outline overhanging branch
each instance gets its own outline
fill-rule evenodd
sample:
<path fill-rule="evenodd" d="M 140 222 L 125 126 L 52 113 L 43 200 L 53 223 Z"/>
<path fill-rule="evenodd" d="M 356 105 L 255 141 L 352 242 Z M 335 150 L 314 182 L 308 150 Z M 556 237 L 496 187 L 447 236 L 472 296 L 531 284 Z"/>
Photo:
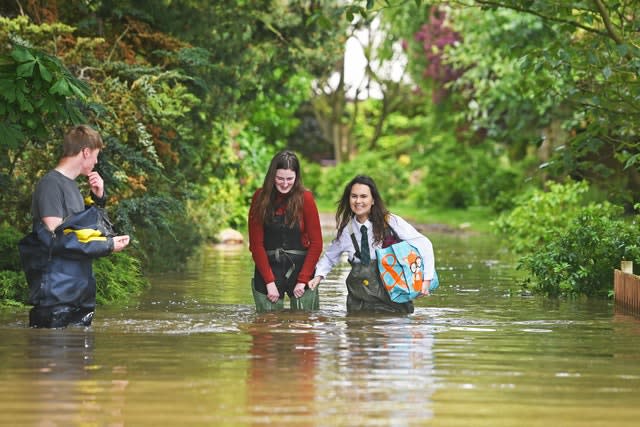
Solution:
<path fill-rule="evenodd" d="M 618 44 L 625 43 L 622 39 L 616 32 L 612 24 L 607 10 L 605 6 L 601 0 L 594 0 L 594 2 L 599 12 L 599 13 L 603 20 L 603 22 L 609 36 Z"/>
<path fill-rule="evenodd" d="M 609 32 L 604 32 L 595 28 L 587 26 L 578 22 L 566 19 L 545 15 L 539 12 L 525 8 L 490 0 L 475 0 L 476 3 L 483 5 L 514 10 L 520 12 L 529 14 L 551 21 L 570 25 L 601 36 L 610 37 Z"/>

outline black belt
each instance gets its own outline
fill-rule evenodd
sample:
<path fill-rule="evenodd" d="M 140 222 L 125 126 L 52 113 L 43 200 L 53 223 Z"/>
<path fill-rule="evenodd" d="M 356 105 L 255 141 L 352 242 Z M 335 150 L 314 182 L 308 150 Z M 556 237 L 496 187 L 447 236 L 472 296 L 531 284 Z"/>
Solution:
<path fill-rule="evenodd" d="M 285 274 L 285 278 L 288 279 L 296 268 L 295 264 L 289 255 L 306 255 L 308 250 L 300 250 L 290 249 L 276 248 L 278 249 L 270 250 L 266 251 L 267 255 L 271 257 L 274 257 L 276 262 L 280 264 L 282 257 L 285 257 L 292 265 Z"/>

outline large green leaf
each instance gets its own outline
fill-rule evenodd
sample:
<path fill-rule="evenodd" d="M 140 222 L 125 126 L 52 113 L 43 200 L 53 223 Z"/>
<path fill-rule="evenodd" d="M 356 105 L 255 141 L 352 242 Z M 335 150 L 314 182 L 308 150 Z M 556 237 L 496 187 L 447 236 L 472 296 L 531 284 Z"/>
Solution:
<path fill-rule="evenodd" d="M 35 57 L 33 55 L 29 50 L 25 48 L 20 46 L 16 46 L 11 53 L 11 57 L 16 61 L 20 63 L 26 62 L 35 61 Z"/>
<path fill-rule="evenodd" d="M 48 82 L 51 82 L 53 77 L 51 73 L 43 62 L 39 60 L 38 63 L 38 68 L 40 75 L 42 79 Z"/>
<path fill-rule="evenodd" d="M 33 70 L 36 63 L 35 59 L 34 61 L 29 61 L 21 64 L 17 67 L 16 74 L 20 77 L 28 78 L 32 76 L 33 74 Z"/>
<path fill-rule="evenodd" d="M 49 93 L 53 95 L 58 94 L 64 96 L 70 96 L 72 93 L 70 89 L 69 85 L 66 79 L 62 78 L 61 78 L 54 83 L 49 90 Z"/>
<path fill-rule="evenodd" d="M 25 137 L 18 125 L 13 124 L 9 124 L 4 122 L 0 122 L 0 145 L 2 148 L 15 149 L 19 147 L 22 141 L 24 141 Z"/>

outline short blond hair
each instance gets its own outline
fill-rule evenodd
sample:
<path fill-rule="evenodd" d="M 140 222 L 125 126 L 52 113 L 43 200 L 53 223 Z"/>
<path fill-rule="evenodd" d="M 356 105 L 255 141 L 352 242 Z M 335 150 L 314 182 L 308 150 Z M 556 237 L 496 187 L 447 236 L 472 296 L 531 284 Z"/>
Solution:
<path fill-rule="evenodd" d="M 89 148 L 92 150 L 101 149 L 105 146 L 99 133 L 87 125 L 78 125 L 68 131 L 64 138 L 63 151 L 62 157 L 73 157 L 85 148 Z"/>

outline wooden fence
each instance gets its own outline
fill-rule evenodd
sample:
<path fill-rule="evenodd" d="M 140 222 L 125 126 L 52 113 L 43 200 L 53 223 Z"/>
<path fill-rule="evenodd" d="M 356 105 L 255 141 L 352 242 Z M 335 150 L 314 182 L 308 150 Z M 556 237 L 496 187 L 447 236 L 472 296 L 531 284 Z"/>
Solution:
<path fill-rule="evenodd" d="M 615 270 L 614 275 L 614 285 L 615 303 L 623 308 L 636 314 L 640 314 L 640 276 L 633 275 L 633 265 L 631 261 L 622 261 L 621 266 L 621 270 Z"/>

